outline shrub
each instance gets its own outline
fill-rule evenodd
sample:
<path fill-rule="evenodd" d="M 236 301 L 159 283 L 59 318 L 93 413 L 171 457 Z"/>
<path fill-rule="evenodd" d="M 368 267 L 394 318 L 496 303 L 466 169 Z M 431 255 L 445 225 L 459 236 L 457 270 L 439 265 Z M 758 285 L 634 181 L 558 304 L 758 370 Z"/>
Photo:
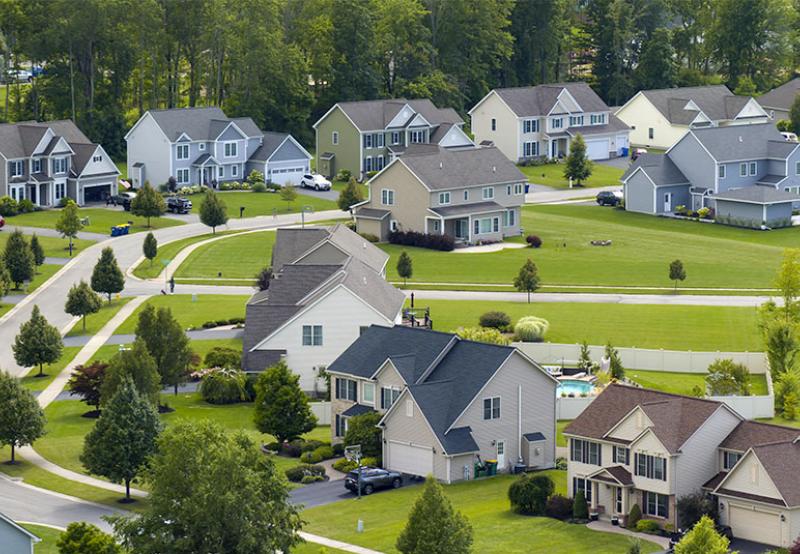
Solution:
<path fill-rule="evenodd" d="M 265 447 L 268 450 L 272 452 L 278 452 L 281 450 L 281 446 L 277 441 L 273 441 L 271 442 L 266 444 Z"/>
<path fill-rule="evenodd" d="M 313 453 L 320 456 L 322 460 L 326 460 L 330 459 L 334 457 L 334 452 L 332 447 L 328 445 L 323 445 L 314 450 Z"/>
<path fill-rule="evenodd" d="M 658 533 L 660 530 L 659 524 L 652 520 L 639 520 L 636 525 L 636 530 L 639 532 L 649 533 L 651 534 Z"/>
<path fill-rule="evenodd" d="M 382 451 L 382 430 L 377 426 L 383 416 L 377 412 L 369 412 L 348 418 L 348 427 L 344 439 L 344 445 L 361 445 L 361 450 L 363 456 L 379 456 Z"/>
<path fill-rule="evenodd" d="M 344 451 L 344 444 L 342 443 L 337 443 L 332 446 L 334 456 L 342 456 Z"/>
<path fill-rule="evenodd" d="M 206 367 L 215 368 L 238 369 L 241 367 L 241 351 L 230 348 L 217 346 L 211 349 L 206 355 L 204 359 L 204 363 Z"/>
<path fill-rule="evenodd" d="M 556 494 L 550 497 L 547 501 L 545 508 L 545 514 L 549 517 L 561 520 L 565 520 L 570 518 L 572 514 L 572 501 L 563 495 Z"/>
<path fill-rule="evenodd" d="M 490 311 L 481 315 L 479 319 L 479 324 L 481 327 L 494 328 L 499 330 L 503 330 L 507 328 L 511 325 L 511 319 L 506 313 L 499 311 Z"/>
<path fill-rule="evenodd" d="M 306 475 L 304 476 L 303 476 L 300 482 L 303 484 L 309 484 L 317 482 L 324 481 L 324 477 L 317 475 Z"/>
<path fill-rule="evenodd" d="M 535 235 L 528 235 L 526 238 L 526 242 L 528 243 L 530 247 L 535 248 L 540 248 L 542 244 L 542 240 L 539 236 Z"/>
<path fill-rule="evenodd" d="M 350 461 L 345 458 L 343 458 L 333 463 L 333 468 L 341 472 L 346 473 L 356 469 L 357 465 L 354 461 Z M 361 466 L 378 467 L 381 465 L 379 459 L 374 457 L 364 457 L 361 461 Z"/>
<path fill-rule="evenodd" d="M 58 201 L 58 207 L 62 208 L 66 206 L 70 201 L 71 200 L 69 197 L 65 196 Z"/>
<path fill-rule="evenodd" d="M 517 339 L 523 342 L 541 342 L 550 326 L 547 320 L 533 316 L 527 316 L 520 319 L 515 325 L 514 330 Z"/>
<path fill-rule="evenodd" d="M 376 243 L 380 241 L 379 237 L 375 235 L 370 233 L 360 232 L 359 235 L 363 238 L 369 242 L 374 243 Z"/>
<path fill-rule="evenodd" d="M 251 187 L 252 192 L 257 193 L 263 193 L 267 191 L 267 187 L 265 183 L 261 182 L 260 182 L 253 184 Z"/>
<path fill-rule="evenodd" d="M 321 462 L 323 458 L 319 455 L 316 450 L 309 452 L 303 452 L 300 457 L 300 461 L 306 464 L 315 464 Z"/>
<path fill-rule="evenodd" d="M 703 515 L 707 515 L 716 521 L 717 518 L 716 509 L 717 504 L 702 492 L 698 492 L 680 497 L 677 500 L 676 506 L 679 526 L 684 529 L 688 529 L 692 527 L 700 520 Z"/>
<path fill-rule="evenodd" d="M 529 515 L 544 515 L 547 501 L 555 490 L 555 486 L 552 480 L 549 476 L 542 474 L 523 474 L 509 486 L 508 495 L 513 510 L 518 513 Z"/>
<path fill-rule="evenodd" d="M 419 247 L 443 251 L 452 251 L 455 247 L 455 241 L 452 236 L 445 234 L 435 234 L 423 233 L 412 231 L 394 231 L 389 233 L 388 239 L 390 243 L 399 245 Z"/>
<path fill-rule="evenodd" d="M 301 443 L 297 441 L 291 441 L 283 444 L 281 449 L 284 455 L 295 458 L 300 457 L 302 453 L 301 448 Z"/>
<path fill-rule="evenodd" d="M 748 368 L 743 364 L 734 362 L 732 359 L 717 359 L 708 366 L 708 374 L 705 380 L 711 395 L 740 395 L 749 396 L 751 392 L 750 375 Z"/>
<path fill-rule="evenodd" d="M 642 516 L 641 510 L 638 504 L 634 504 L 631 508 L 628 515 L 627 522 L 627 527 L 630 529 L 635 529 Z"/>
<path fill-rule="evenodd" d="M 341 169 L 335 176 L 335 180 L 339 181 L 343 181 L 345 182 L 349 181 L 352 176 L 352 172 L 349 170 L 345 169 Z"/>
<path fill-rule="evenodd" d="M 202 378 L 200 390 L 202 398 L 207 402 L 214 404 L 228 404 L 249 401 L 246 391 L 246 377 L 245 373 L 237 369 L 218 369 L 207 374 Z"/>
<path fill-rule="evenodd" d="M 323 477 L 325 474 L 325 468 L 318 465 L 303 464 L 286 469 L 285 474 L 288 480 L 292 482 L 301 482 L 304 476 L 318 476 Z"/>
<path fill-rule="evenodd" d="M 581 520 L 588 520 L 588 507 L 586 499 L 584 494 L 582 491 L 578 491 L 575 496 L 573 501 L 572 510 L 572 514 L 574 519 Z"/>
<path fill-rule="evenodd" d="M 31 200 L 26 197 L 18 202 L 18 213 L 28 213 L 32 212 L 36 210 L 35 206 Z"/>
<path fill-rule="evenodd" d="M 304 441 L 299 441 L 300 445 L 301 452 L 305 453 L 308 452 L 312 452 L 318 448 L 327 444 L 323 442 L 315 440 L 306 440 Z"/>
<path fill-rule="evenodd" d="M 505 345 L 509 344 L 508 338 L 495 328 L 483 327 L 462 328 L 456 329 L 455 333 L 462 339 L 492 344 Z"/>
<path fill-rule="evenodd" d="M 555 462 L 556 469 L 559 470 L 566 471 L 568 467 L 568 463 L 566 458 L 564 457 L 558 457 Z"/>
<path fill-rule="evenodd" d="M 10 217 L 19 214 L 19 208 L 17 203 L 14 199 L 9 196 L 2 196 L 0 199 L 0 216 L 6 217 Z"/>

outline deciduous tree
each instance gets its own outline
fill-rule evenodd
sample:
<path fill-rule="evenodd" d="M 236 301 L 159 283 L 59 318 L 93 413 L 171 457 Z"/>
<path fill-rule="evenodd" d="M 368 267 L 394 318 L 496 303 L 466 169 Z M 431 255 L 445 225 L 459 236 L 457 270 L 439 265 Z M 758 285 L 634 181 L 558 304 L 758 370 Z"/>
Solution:
<path fill-rule="evenodd" d="M 725 537 L 719 534 L 716 530 L 714 522 L 709 516 L 703 515 L 690 531 L 686 534 L 674 548 L 676 554 L 728 554 L 729 540 Z"/>
<path fill-rule="evenodd" d="M 351 176 L 345 187 L 340 193 L 337 202 L 338 207 L 343 211 L 348 211 L 354 205 L 363 201 L 363 195 L 361 187 L 357 182 L 354 176 Z"/>
<path fill-rule="evenodd" d="M 110 304 L 112 294 L 121 292 L 124 288 L 124 277 L 118 265 L 112 249 L 107 247 L 102 250 L 101 255 L 93 270 L 91 278 L 91 288 L 96 292 L 106 294 Z"/>
<path fill-rule="evenodd" d="M 779 290 L 784 303 L 783 308 L 784 316 L 787 322 L 797 318 L 800 307 L 798 307 L 798 297 L 800 297 L 800 248 L 784 249 L 782 261 L 775 280 L 775 285 Z"/>
<path fill-rule="evenodd" d="M 670 280 L 674 281 L 674 292 L 677 292 L 677 287 L 678 281 L 682 281 L 686 279 L 686 273 L 685 269 L 681 260 L 677 259 L 670 263 L 669 270 L 669 276 Z"/>
<path fill-rule="evenodd" d="M 143 186 L 137 193 L 131 204 L 130 210 L 132 214 L 146 218 L 148 229 L 150 226 L 151 218 L 160 216 L 167 210 L 163 196 L 151 186 L 149 182 L 145 182 Z"/>
<path fill-rule="evenodd" d="M 454 510 L 442 487 L 433 477 L 429 476 L 426 481 L 422 493 L 417 499 L 411 509 L 407 523 L 396 542 L 396 547 L 402 554 L 419 554 L 434 553 L 465 554 L 470 553 L 473 540 L 473 533 L 471 525 L 461 513 Z"/>
<path fill-rule="evenodd" d="M 27 241 L 21 231 L 17 229 L 8 238 L 3 255 L 3 261 L 12 281 L 13 281 L 16 289 L 20 288 L 23 282 L 32 280 L 35 273 L 35 263 L 34 256 Z"/>
<path fill-rule="evenodd" d="M 87 365 L 82 364 L 75 367 L 66 386 L 71 396 L 76 395 L 81 397 L 81 401 L 95 408 L 95 411 L 99 413 L 102 387 L 108 366 L 106 362 L 96 361 Z"/>
<path fill-rule="evenodd" d="M 101 406 L 105 406 L 111 399 L 117 391 L 126 377 L 130 377 L 140 395 L 150 401 L 154 406 L 158 405 L 160 389 L 160 380 L 155 362 L 149 352 L 146 345 L 142 339 L 137 338 L 130 349 L 121 350 L 110 360 L 101 389 Z"/>
<path fill-rule="evenodd" d="M 784 373 L 795 368 L 798 354 L 800 351 L 800 343 L 797 336 L 797 327 L 795 323 L 778 319 L 770 322 L 767 326 L 765 332 L 766 352 L 770 368 L 773 378 L 777 378 Z"/>
<path fill-rule="evenodd" d="M 275 436 L 279 443 L 297 438 L 315 428 L 317 421 L 310 408 L 307 397 L 300 388 L 298 376 L 292 373 L 283 360 L 269 368 L 258 377 L 255 386 L 256 394 L 254 419 L 257 428 L 262 432 Z"/>
<path fill-rule="evenodd" d="M 743 364 L 734 362 L 732 359 L 718 359 L 708 366 L 708 374 L 706 377 L 706 382 L 711 395 L 742 395 L 746 396 L 750 395 L 751 387 L 750 381 L 751 379 L 748 368 Z"/>
<path fill-rule="evenodd" d="M 200 208 L 200 219 L 203 224 L 212 228 L 212 234 L 215 234 L 216 227 L 227 223 L 228 219 L 225 202 L 212 190 L 208 189 L 202 202 Z"/>
<path fill-rule="evenodd" d="M 123 554 L 122 548 L 118 545 L 113 536 L 104 532 L 95 525 L 85 522 L 72 522 L 67 528 L 59 537 L 56 544 L 59 554 Z"/>
<path fill-rule="evenodd" d="M 15 463 L 15 451 L 16 447 L 32 444 L 36 440 L 44 435 L 46 422 L 44 414 L 36 399 L 31 392 L 20 384 L 19 380 L 0 370 L 0 445 L 7 445 L 11 447 L 11 458 L 10 463 Z"/>
<path fill-rule="evenodd" d="M 592 163 L 588 158 L 585 141 L 579 132 L 572 140 L 570 144 L 569 153 L 567 157 L 563 174 L 565 178 L 573 180 L 577 186 L 581 186 L 583 181 L 591 175 L 592 171 Z"/>
<path fill-rule="evenodd" d="M 291 210 L 291 204 L 297 199 L 298 195 L 297 191 L 295 190 L 294 186 L 287 184 L 280 189 L 279 195 L 281 200 L 287 202 L 287 211 Z"/>
<path fill-rule="evenodd" d="M 68 199 L 65 206 L 62 209 L 58 219 L 55 225 L 55 229 L 65 238 L 69 238 L 69 253 L 71 258 L 73 251 L 73 242 L 79 232 L 83 227 L 79 216 L 77 204 L 72 199 Z"/>
<path fill-rule="evenodd" d="M 38 305 L 34 305 L 30 319 L 22 324 L 12 347 L 16 363 L 23 367 L 39 366 L 39 376 L 43 376 L 43 365 L 54 363 L 60 358 L 63 348 L 63 344 L 60 332 L 57 328 L 49 324 L 46 318 L 42 315 Z"/>
<path fill-rule="evenodd" d="M 81 317 L 83 330 L 86 331 L 86 316 L 98 312 L 102 305 L 102 298 L 96 293 L 91 288 L 83 279 L 78 284 L 74 285 L 70 288 L 65 306 L 65 312 L 76 317 Z"/>
<path fill-rule="evenodd" d="M 405 287 L 407 283 L 407 279 L 412 277 L 413 273 L 413 263 L 412 259 L 404 249 L 400 255 L 398 259 L 396 267 L 398 275 L 403 278 Z"/>
<path fill-rule="evenodd" d="M 540 280 L 538 274 L 538 269 L 532 260 L 528 258 L 524 265 L 520 269 L 518 274 L 514 280 L 513 284 L 518 291 L 527 293 L 527 300 L 530 304 L 530 295 L 538 289 L 540 285 Z"/>
<path fill-rule="evenodd" d="M 157 310 L 149 303 L 140 313 L 136 329 L 137 339 L 143 340 L 154 361 L 161 380 L 162 386 L 172 386 L 177 396 L 178 386 L 187 381 L 192 354 L 187 335 L 173 315 L 169 308 L 163 307 Z"/>
<path fill-rule="evenodd" d="M 378 424 L 382 417 L 381 413 L 375 411 L 348 418 L 348 425 L 344 440 L 345 446 L 360 445 L 361 449 L 361 454 L 365 457 L 378 457 L 382 456 L 382 431 Z"/>

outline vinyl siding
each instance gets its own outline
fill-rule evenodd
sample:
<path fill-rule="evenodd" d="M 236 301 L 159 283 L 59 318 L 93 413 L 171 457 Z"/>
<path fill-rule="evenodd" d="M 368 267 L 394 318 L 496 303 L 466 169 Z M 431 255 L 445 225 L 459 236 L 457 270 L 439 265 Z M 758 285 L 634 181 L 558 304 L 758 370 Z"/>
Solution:
<path fill-rule="evenodd" d="M 450 482 L 464 480 L 464 471 L 465 465 L 468 469 L 468 474 L 470 479 L 474 478 L 474 455 L 470 454 L 452 457 L 450 463 Z"/>
<path fill-rule="evenodd" d="M 316 156 L 326 152 L 334 153 L 335 157 L 332 162 L 332 169 L 333 175 L 343 169 L 348 169 L 358 178 L 360 170 L 360 135 L 358 131 L 341 110 L 337 107 L 329 113 L 327 117 L 320 122 L 316 130 Z M 339 145 L 332 145 L 332 131 L 339 131 Z"/>
<path fill-rule="evenodd" d="M 386 218 L 396 220 L 399 228 L 404 231 L 412 231 L 425 232 L 425 217 L 432 214 L 427 210 L 430 200 L 429 193 L 425 188 L 400 161 L 397 161 L 369 182 L 370 191 L 369 200 L 366 207 L 390 210 L 391 214 Z M 386 206 L 381 204 L 382 197 L 381 193 L 382 189 L 389 189 L 394 190 L 394 205 Z"/>
<path fill-rule="evenodd" d="M 792 217 L 792 203 L 785 203 L 783 204 L 775 204 L 767 206 L 767 224 L 769 225 L 778 224 Z"/>
<path fill-rule="evenodd" d="M 405 382 L 398 372 L 391 360 L 387 360 L 377 374 L 376 379 L 378 390 L 381 387 L 396 387 L 401 389 L 405 388 L 406 384 Z"/>
<path fill-rule="evenodd" d="M 359 233 L 370 234 L 374 235 L 384 242 L 386 240 L 389 230 L 388 224 L 389 218 L 390 217 L 380 220 L 357 218 L 357 230 Z"/>
<path fill-rule="evenodd" d="M 717 217 L 723 216 L 736 218 L 743 226 L 758 226 L 762 224 L 764 216 L 762 205 L 721 200 L 715 200 L 715 211 Z"/>
<path fill-rule="evenodd" d="M 144 179 L 155 185 L 166 182 L 171 175 L 170 170 L 171 148 L 170 143 L 148 112 L 143 117 L 129 136 L 127 140 L 127 174 L 133 178 L 134 172 L 133 164 L 140 163 L 145 164 L 144 173 Z"/>
<path fill-rule="evenodd" d="M 485 140 L 493 141 L 495 145 L 510 160 L 515 162 L 521 157 L 521 127 L 517 116 L 506 105 L 496 93 L 491 93 L 473 112 L 471 116 L 471 128 L 476 145 Z M 492 132 L 491 125 L 492 117 L 497 120 L 496 130 Z"/>
<path fill-rule="evenodd" d="M 301 160 L 306 161 L 308 159 L 305 153 L 291 140 L 287 139 L 279 149 L 275 152 L 273 154 L 270 159 L 271 162 Z"/>
<path fill-rule="evenodd" d="M 624 187 L 625 201 L 625 209 L 628 211 L 651 214 L 655 213 L 654 204 L 654 186 L 650 180 L 644 175 L 643 170 L 637 172 L 631 177 L 628 180 Z"/>
<path fill-rule="evenodd" d="M 751 452 L 743 458 L 738 463 L 724 482 L 722 488 L 731 490 L 770 498 L 781 499 L 781 495 L 757 458 Z M 752 478 L 754 465 L 755 465 L 758 480 L 754 483 Z"/>
<path fill-rule="evenodd" d="M 384 467 L 391 469 L 393 464 L 386 445 L 390 441 L 395 441 L 409 443 L 420 446 L 426 446 L 436 449 L 433 458 L 434 478 L 446 482 L 448 478 L 446 458 L 442 453 L 442 449 L 424 418 L 418 405 L 414 401 L 413 416 L 408 418 L 404 403 L 412 397 L 406 393 L 398 400 L 402 404 L 392 411 L 385 422 L 384 438 L 386 442 L 384 446 Z"/>
<path fill-rule="evenodd" d="M 680 139 L 688 131 L 688 127 L 671 124 L 653 105 L 643 94 L 639 94 L 635 99 L 615 113 L 617 117 L 632 128 L 630 132 L 630 145 L 667 149 Z M 653 128 L 653 139 L 649 138 L 649 128 Z"/>
<path fill-rule="evenodd" d="M 637 441 L 631 445 L 630 459 L 634 486 L 638 489 L 654 492 L 667 495 L 674 494 L 674 479 L 676 467 L 675 458 L 670 456 L 667 450 L 655 436 L 652 432 L 644 435 Z M 667 477 L 666 481 L 653 479 L 635 475 L 635 453 L 638 453 L 667 458 Z"/>
<path fill-rule="evenodd" d="M 668 192 L 672 194 L 671 207 L 670 213 L 675 211 L 676 207 L 680 205 L 690 207 L 692 199 L 689 191 L 690 185 L 676 185 L 674 186 L 665 186 L 657 187 L 656 192 L 656 213 L 666 213 L 665 207 L 665 196 Z"/>
<path fill-rule="evenodd" d="M 3 554 L 33 554 L 33 544 L 32 539 L 20 531 L 4 521 L 0 521 L 0 545 L 2 545 L 2 550 Z"/>
<path fill-rule="evenodd" d="M 695 186 L 700 186 L 714 189 L 717 168 L 716 163 L 699 142 L 694 135 L 688 134 L 671 148 L 669 155 L 671 159 L 691 183 Z"/>
<path fill-rule="evenodd" d="M 768 174 L 770 165 L 766 160 L 760 159 L 758 160 L 751 160 L 747 161 L 722 164 L 725 168 L 726 176 L 718 179 L 718 188 L 719 192 L 723 192 L 727 190 L 746 187 L 755 185 L 764 175 Z M 757 170 L 754 176 L 749 175 L 749 164 L 751 161 L 757 163 Z M 747 176 L 740 176 L 740 165 L 743 163 L 747 165 Z"/>
<path fill-rule="evenodd" d="M 637 408 L 630 413 L 625 419 L 620 422 L 613 432 L 609 434 L 609 437 L 628 441 L 631 441 L 637 437 L 648 427 L 652 425 L 651 421 L 641 409 Z"/>

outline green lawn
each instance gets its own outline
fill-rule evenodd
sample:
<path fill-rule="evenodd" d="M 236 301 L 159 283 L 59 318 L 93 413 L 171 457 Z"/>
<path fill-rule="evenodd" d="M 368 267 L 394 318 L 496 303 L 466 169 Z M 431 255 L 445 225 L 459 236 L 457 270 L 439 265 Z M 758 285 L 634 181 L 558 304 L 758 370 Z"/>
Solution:
<path fill-rule="evenodd" d="M 38 367 L 31 368 L 28 374 L 21 379 L 21 383 L 27 388 L 32 391 L 43 391 L 53 380 L 75 357 L 82 347 L 79 346 L 63 347 L 61 358 L 57 362 L 50 364 L 44 366 L 44 377 L 38 377 L 39 370 Z"/>
<path fill-rule="evenodd" d="M 69 240 L 53 237 L 38 236 L 38 240 L 44 250 L 45 256 L 49 257 L 64 258 L 69 258 Z M 73 255 L 94 244 L 94 241 L 75 239 L 73 242 Z M 0 232 L 0 250 L 4 250 L 8 239 L 11 233 L 9 232 Z M 18 221 L 9 217 L 9 225 L 6 229 L 10 231 L 12 226 L 12 222 Z M 30 236 L 26 235 L 26 240 L 30 241 Z"/>
<path fill-rule="evenodd" d="M 247 191 L 232 191 L 230 192 L 222 192 L 218 195 L 226 204 L 229 217 L 234 218 L 238 217 L 240 207 L 245 207 L 244 217 L 254 217 L 252 216 L 292 213 L 296 213 L 306 206 L 311 206 L 314 211 L 318 211 L 338 209 L 335 202 L 311 195 L 298 193 L 296 200 L 289 205 L 284 201 L 282 201 L 277 193 L 255 193 Z M 196 195 L 192 197 L 193 206 L 192 213 L 198 213 L 202 202 L 202 195 Z"/>
<path fill-rule="evenodd" d="M 191 347 L 193 351 L 199 355 L 201 359 L 214 347 L 227 347 L 239 350 L 243 347 L 241 339 L 213 339 L 211 340 L 197 340 L 191 341 Z M 111 344 L 105 344 L 98 349 L 90 359 L 90 363 L 96 361 L 108 361 L 118 352 L 121 345 Z"/>
<path fill-rule="evenodd" d="M 564 428 L 573 420 L 557 420 L 556 436 L 556 440 L 557 446 L 561 446 L 566 447 L 567 445 L 567 441 L 563 434 Z"/>
<path fill-rule="evenodd" d="M 492 552 L 515 553 L 541 552 L 611 554 L 626 552 L 629 546 L 629 539 L 621 535 L 593 531 L 581 525 L 568 524 L 551 518 L 521 516 L 510 511 L 507 492 L 515 477 L 504 475 L 492 478 L 445 486 L 446 493 L 456 509 L 462 512 L 471 523 L 474 533 L 473 551 L 478 552 Z M 395 543 L 399 534 L 405 526 L 410 509 L 421 492 L 421 487 L 415 486 L 394 491 L 390 494 L 378 494 L 360 499 L 347 499 L 325 506 L 305 510 L 302 515 L 307 522 L 305 529 L 309 532 L 388 553 L 396 552 Z M 566 471 L 547 471 L 556 481 L 556 491 L 566 495 Z M 644 542 L 642 552 L 654 552 L 660 550 L 654 543 Z M 364 521 L 364 533 L 358 533 L 355 528 L 359 519 Z"/>
<path fill-rule="evenodd" d="M 192 295 L 175 294 L 167 296 L 163 295 L 150 298 L 146 303 L 153 305 L 157 308 L 168 307 L 172 310 L 173 315 L 179 322 L 184 329 L 201 325 L 207 321 L 245 317 L 245 304 L 250 296 L 232 295 L 197 295 L 195 302 Z M 143 304 L 117 329 L 116 334 L 131 334 L 135 332 L 139 312 L 144 308 Z"/>
<path fill-rule="evenodd" d="M 743 288 L 771 288 L 784 249 L 800 245 L 800 229 L 792 228 L 765 232 L 663 218 L 592 206 L 552 205 L 524 207 L 522 219 L 525 234 L 537 234 L 544 242 L 540 249 L 509 249 L 491 253 L 472 253 L 444 252 L 392 245 L 381 245 L 392 257 L 388 264 L 388 278 L 393 281 L 402 281 L 396 273 L 397 258 L 402 250 L 406 249 L 413 259 L 413 282 L 450 283 L 449 288 L 459 288 L 457 284 L 466 283 L 511 285 L 522 264 L 529 257 L 535 262 L 545 291 L 558 290 L 558 285 L 586 285 L 612 288 L 620 286 L 670 287 L 674 284 L 668 279 L 668 267 L 671 260 L 682 259 L 688 277 L 678 287 Z M 590 240 L 611 239 L 614 245 L 607 247 L 591 246 Z"/>
<path fill-rule="evenodd" d="M 175 276 L 182 279 L 190 278 L 209 279 L 219 278 L 226 279 L 240 279 L 252 281 L 258 272 L 266 266 L 270 265 L 271 254 L 276 235 L 275 231 L 264 231 L 260 232 L 240 234 L 207 244 L 201 246 L 192 252 L 176 271 Z"/>
<path fill-rule="evenodd" d="M 60 270 L 62 266 L 54 264 L 44 264 L 36 268 L 36 274 L 33 279 L 29 284 L 26 290 L 27 293 L 31 293 L 44 283 Z"/>
<path fill-rule="evenodd" d="M 120 172 L 120 179 L 127 179 L 127 164 L 126 160 L 123 160 L 115 162 L 115 164 L 117 168 Z"/>
<path fill-rule="evenodd" d="M 200 235 L 177 240 L 159 246 L 157 256 L 152 261 L 144 260 L 134 268 L 133 274 L 140 279 L 151 279 L 159 276 L 164 269 L 165 265 L 164 261 L 170 261 L 181 251 L 192 244 L 206 240 L 215 236 L 211 233 Z M 216 232 L 216 236 L 236 233 L 237 231 Z"/>
<path fill-rule="evenodd" d="M 94 335 L 112 319 L 120 309 L 132 299 L 131 297 L 123 297 L 118 299 L 112 299 L 111 304 L 104 300 L 102 307 L 97 313 L 86 316 L 86 326 L 84 330 L 82 319 L 76 323 L 66 336 Z"/>
<path fill-rule="evenodd" d="M 151 228 L 146 228 L 146 219 L 130 214 L 132 213 L 102 208 L 80 208 L 79 213 L 80 217 L 89 217 L 89 224 L 81 230 L 85 231 L 109 235 L 111 227 L 133 221 L 134 225 L 130 230 L 131 233 L 143 232 L 161 228 L 182 225 L 181 221 L 174 219 L 162 217 L 158 218 L 151 218 Z M 55 224 L 60 215 L 60 209 L 49 209 L 41 211 L 18 215 L 8 219 L 7 224 L 12 225 L 49 228 L 55 228 Z"/>
<path fill-rule="evenodd" d="M 22 527 L 34 534 L 42 540 L 34 546 L 34 554 L 58 554 L 58 549 L 56 544 L 61 534 L 61 531 L 52 528 L 39 525 L 29 524 L 24 524 Z"/>
<path fill-rule="evenodd" d="M 618 304 L 590 303 L 540 303 L 445 300 L 427 300 L 417 299 L 416 306 L 430 306 L 434 328 L 443 331 L 450 331 L 462 326 L 477 326 L 480 315 L 491 310 L 505 311 L 514 322 L 522 316 L 535 315 L 547 319 L 551 325 L 545 337 L 548 342 L 573 344 L 586 340 L 589 344 L 602 345 L 609 341 L 616 346 L 703 351 L 757 351 L 763 347 L 761 337 L 756 328 L 756 308 Z"/>
<path fill-rule="evenodd" d="M 569 181 L 563 175 L 566 164 L 561 163 L 557 164 L 549 164 L 538 166 L 518 167 L 531 183 L 549 186 L 554 188 L 565 189 L 569 188 Z M 621 185 L 619 180 L 624 172 L 622 169 L 608 165 L 598 163 L 594 163 L 591 176 L 582 184 L 585 188 Z"/>
<path fill-rule="evenodd" d="M 696 373 L 665 372 L 659 371 L 648 371 L 633 369 L 626 369 L 625 376 L 646 388 L 671 393 L 691 396 L 695 386 L 705 391 L 705 380 L 706 374 Z M 751 378 L 751 395 L 767 395 L 767 388 L 766 377 L 762 374 L 753 374 Z"/>

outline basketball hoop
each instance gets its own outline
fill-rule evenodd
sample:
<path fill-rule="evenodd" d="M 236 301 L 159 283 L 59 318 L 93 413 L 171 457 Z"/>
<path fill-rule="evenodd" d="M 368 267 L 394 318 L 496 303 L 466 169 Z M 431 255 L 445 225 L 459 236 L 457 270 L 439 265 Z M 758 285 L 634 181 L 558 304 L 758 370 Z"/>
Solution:
<path fill-rule="evenodd" d="M 357 462 L 355 463 L 360 466 L 361 456 L 361 446 L 359 445 L 346 446 L 344 450 L 344 457 L 349 461 Z"/>

